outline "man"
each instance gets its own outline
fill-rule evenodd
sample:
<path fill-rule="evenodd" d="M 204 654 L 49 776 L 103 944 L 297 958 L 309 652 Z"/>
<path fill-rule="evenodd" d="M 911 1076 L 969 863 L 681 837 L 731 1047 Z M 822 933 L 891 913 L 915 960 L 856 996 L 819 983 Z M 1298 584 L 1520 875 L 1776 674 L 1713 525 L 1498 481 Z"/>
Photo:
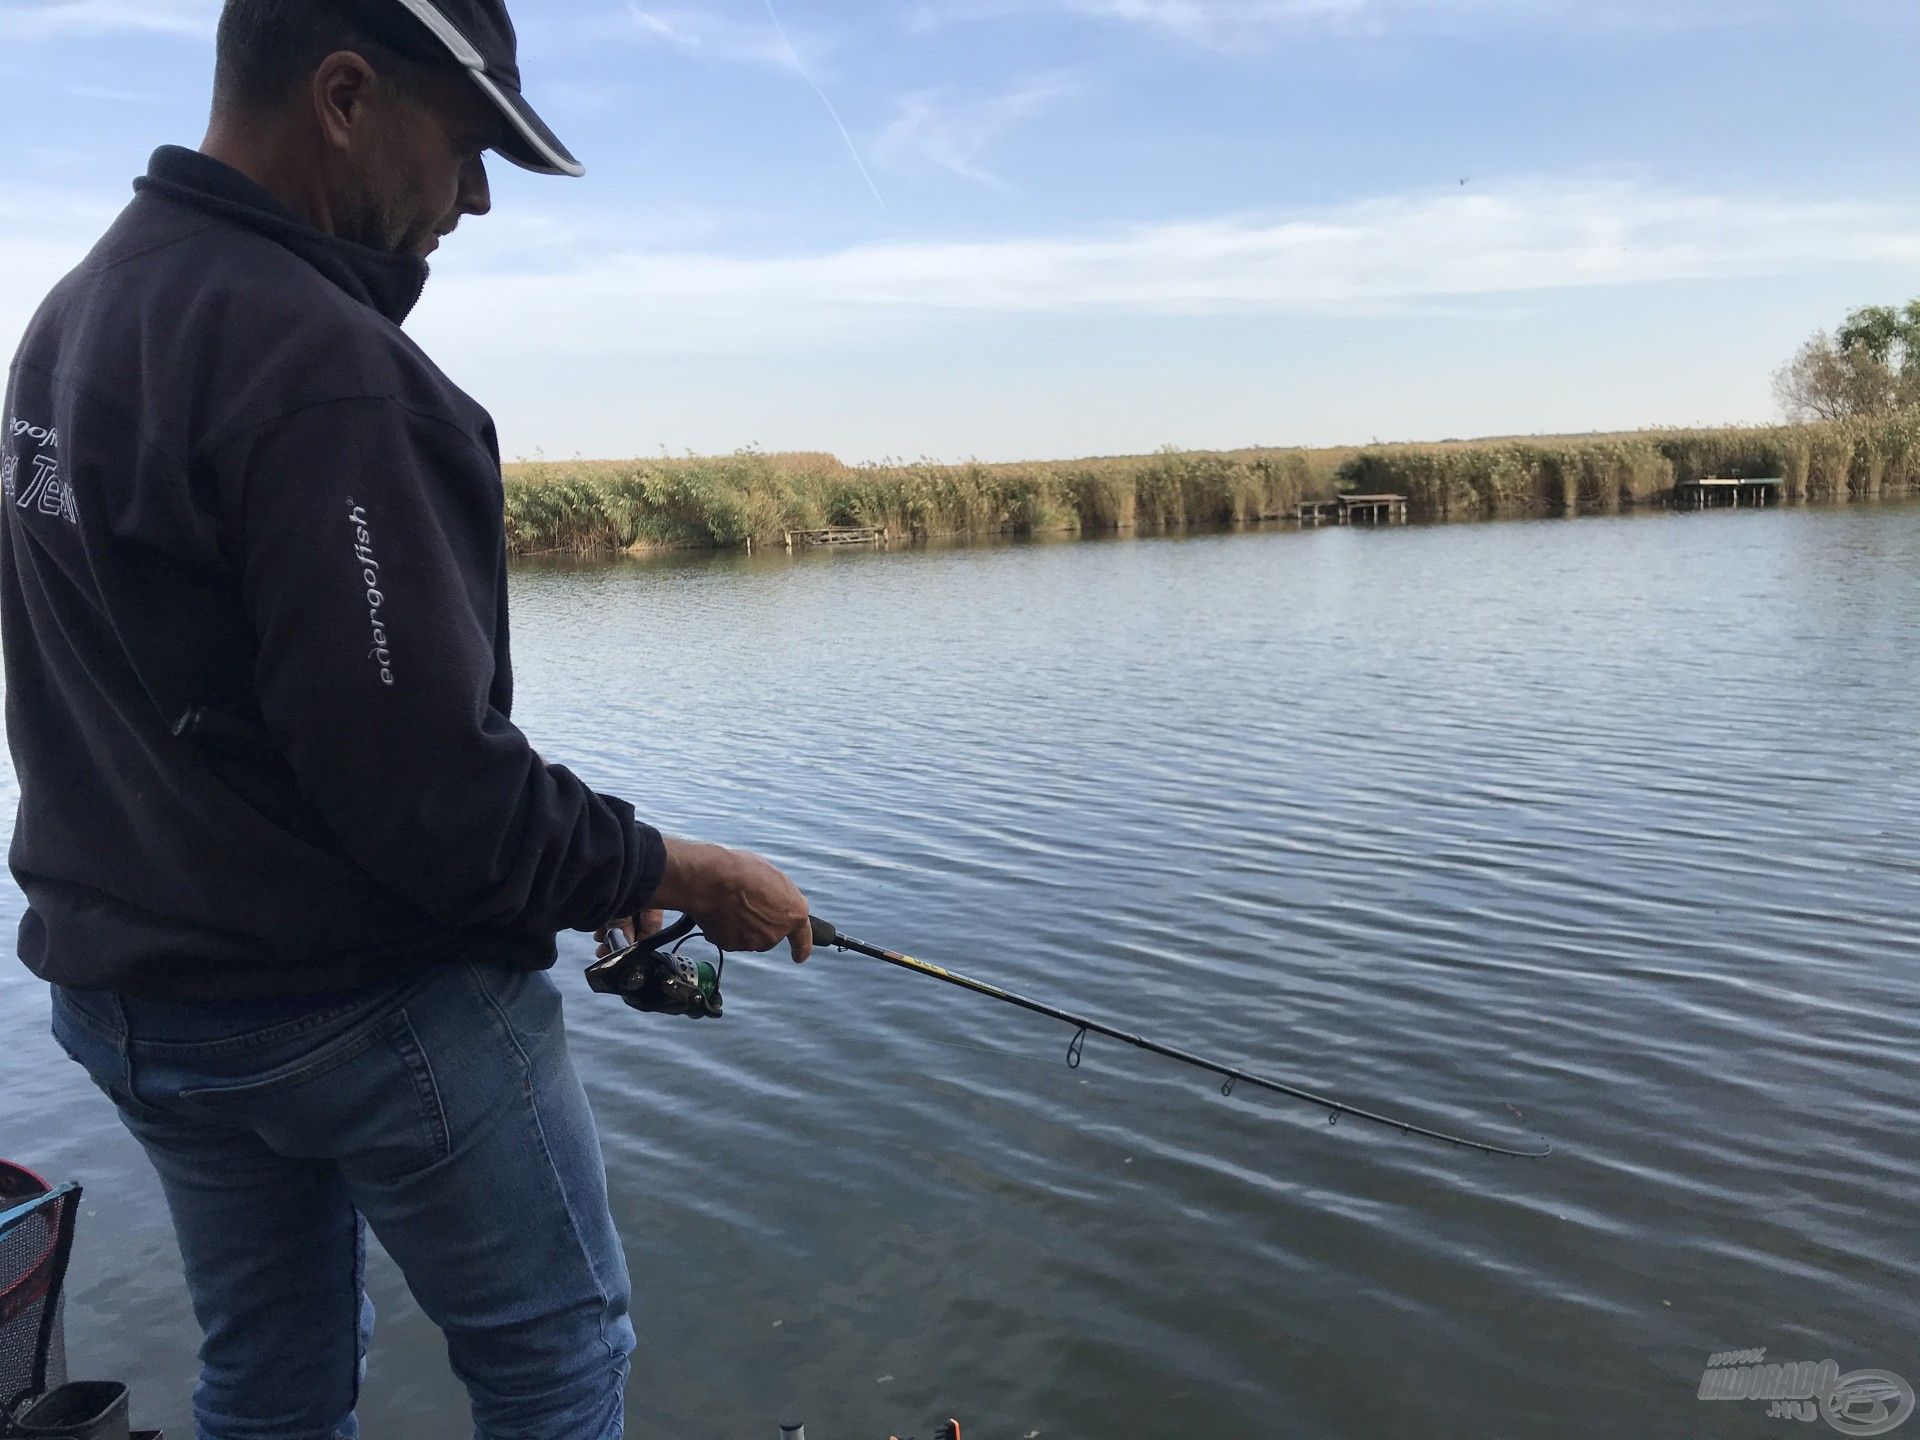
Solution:
<path fill-rule="evenodd" d="M 488 213 L 487 149 L 538 172 L 582 171 L 521 95 L 512 26 L 500 0 L 228 0 L 220 22 L 214 118 L 200 152 L 163 148 L 127 210 L 33 320 L 9 378 L 0 581 L 9 731 L 22 796 L 10 863 L 30 903 L 18 937 L 23 961 L 54 985 L 55 1035 L 115 1102 L 162 1178 L 205 1340 L 195 1406 L 202 1440 L 351 1438 L 369 1320 L 360 1277 L 368 1221 L 447 1340 L 482 1437 L 559 1440 L 618 1436 L 629 1351 L 628 1276 L 608 1212 L 600 1146 L 566 1047 L 551 967 L 561 929 L 650 929 L 662 908 L 687 912 L 724 949 L 809 951 L 806 901 L 758 858 L 662 836 L 536 753 L 512 722 L 501 479 L 492 421 L 402 334 L 435 250 L 463 218 Z"/>

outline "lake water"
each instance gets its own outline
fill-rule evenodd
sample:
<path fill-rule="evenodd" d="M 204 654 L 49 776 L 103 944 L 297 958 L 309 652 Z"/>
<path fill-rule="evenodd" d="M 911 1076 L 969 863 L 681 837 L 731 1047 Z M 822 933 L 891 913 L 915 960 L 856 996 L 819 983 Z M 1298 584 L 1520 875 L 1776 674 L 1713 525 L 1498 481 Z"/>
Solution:
<path fill-rule="evenodd" d="M 1920 1377 L 1920 928 L 1920 509 L 1866 508 L 523 568 L 514 577 L 522 722 L 544 749 L 670 829 L 768 852 L 845 931 L 1355 1101 L 1502 1138 L 1551 1137 L 1551 1159 L 1507 1161 L 1428 1143 L 1215 1081 L 1096 1037 L 1070 1072 L 1065 1028 L 864 959 L 734 959 L 722 1023 L 645 1019 L 585 991 L 590 941 L 568 937 L 560 971 L 639 1291 L 631 1434 L 772 1440 L 777 1420 L 803 1417 L 814 1440 L 920 1434 L 957 1412 L 971 1437 L 1705 1437 L 1808 1433 L 1756 1403 L 1696 1399 L 1708 1353 L 1733 1348 Z M 1 1150 L 88 1187 L 68 1320 L 78 1370 L 132 1380 L 138 1415 L 184 1437 L 195 1336 L 155 1183 L 105 1104 L 45 1036 L 45 993 L 15 966 L 0 979 Z M 382 1322 L 362 1414 L 370 1437 L 440 1440 L 469 1433 L 437 1339 L 386 1265 L 373 1276 Z"/>

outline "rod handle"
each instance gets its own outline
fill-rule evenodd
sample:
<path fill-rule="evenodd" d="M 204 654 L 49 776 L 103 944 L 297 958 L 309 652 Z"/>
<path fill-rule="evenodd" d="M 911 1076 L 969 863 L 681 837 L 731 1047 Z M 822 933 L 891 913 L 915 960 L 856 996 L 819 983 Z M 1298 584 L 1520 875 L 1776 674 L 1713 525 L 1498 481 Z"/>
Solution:
<path fill-rule="evenodd" d="M 818 916 L 810 917 L 810 922 L 813 944 L 817 947 L 827 947 L 836 945 L 840 939 L 839 933 L 833 925 Z"/>

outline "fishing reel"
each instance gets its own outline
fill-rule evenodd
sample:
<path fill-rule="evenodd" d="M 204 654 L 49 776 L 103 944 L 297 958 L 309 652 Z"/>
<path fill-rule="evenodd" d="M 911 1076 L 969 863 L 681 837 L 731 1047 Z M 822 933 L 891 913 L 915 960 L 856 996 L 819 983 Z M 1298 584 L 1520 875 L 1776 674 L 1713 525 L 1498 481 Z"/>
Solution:
<path fill-rule="evenodd" d="M 702 1018 L 719 1018 L 724 1011 L 720 985 L 725 955 L 715 946 L 717 961 L 696 960 L 679 954 L 681 947 L 697 933 L 697 922 L 685 916 L 657 934 L 617 948 L 586 971 L 587 984 L 596 993 L 620 996 L 628 1006 L 642 1012 Z M 609 929 L 609 942 L 617 944 L 618 930 Z"/>

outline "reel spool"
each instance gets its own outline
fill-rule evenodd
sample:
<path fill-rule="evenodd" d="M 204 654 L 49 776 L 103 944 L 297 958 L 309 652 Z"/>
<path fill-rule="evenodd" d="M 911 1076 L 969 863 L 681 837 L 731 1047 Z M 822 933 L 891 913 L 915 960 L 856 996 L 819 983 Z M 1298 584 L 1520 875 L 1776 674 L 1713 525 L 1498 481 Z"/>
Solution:
<path fill-rule="evenodd" d="M 717 963 L 680 955 L 679 948 L 698 931 L 696 921 L 685 916 L 659 933 L 614 950 L 585 971 L 589 987 L 596 993 L 620 996 L 628 1006 L 643 1012 L 699 1018 L 720 1018 L 724 1008 L 721 984 L 725 955 L 716 948 Z"/>

